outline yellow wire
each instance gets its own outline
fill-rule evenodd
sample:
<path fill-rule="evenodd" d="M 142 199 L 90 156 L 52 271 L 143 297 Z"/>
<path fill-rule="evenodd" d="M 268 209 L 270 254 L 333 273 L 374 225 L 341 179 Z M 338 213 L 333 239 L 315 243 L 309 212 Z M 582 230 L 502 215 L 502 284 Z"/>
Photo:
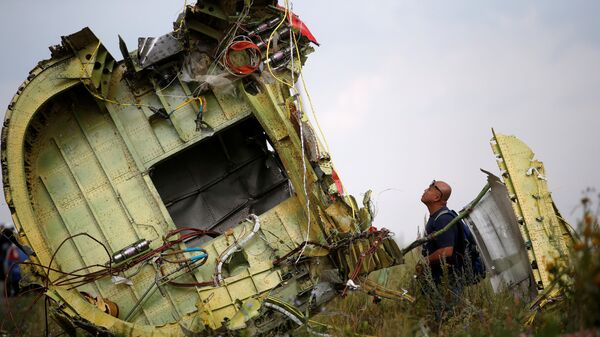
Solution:
<path fill-rule="evenodd" d="M 101 96 L 91 91 L 88 87 L 84 85 L 87 91 L 95 98 L 105 102 L 121 106 L 149 107 L 152 107 L 149 105 L 140 104 L 134 103 L 124 103 Z M 199 100 L 198 101 L 199 106 L 205 106 L 205 99 L 203 103 L 202 98 L 196 97 L 192 97 L 175 108 L 172 112 L 176 111 L 195 100 Z M 97 53 L 101 45 L 100 41 L 96 46 L 94 50 L 91 55 L 90 60 L 92 60 Z M 83 62 L 81 62 L 82 73 L 80 77 L 81 82 L 83 79 L 83 75 L 87 75 L 87 70 L 86 72 L 85 66 Z M 187 0 L 186 1 L 186 7 L 187 5 Z"/>
<path fill-rule="evenodd" d="M 101 42 L 98 42 L 98 43 L 93 52 L 91 58 L 90 56 L 90 60 L 92 60 L 98 51 L 101 44 Z"/>
<path fill-rule="evenodd" d="M 89 86 L 84 85 L 84 86 L 89 93 L 94 97 L 98 99 L 106 102 L 123 106 L 141 106 L 137 104 L 125 103 L 121 103 L 101 96 L 91 91 L 88 87 Z M 79 79 L 83 82 L 83 76 L 90 76 L 92 75 L 88 75 L 85 66 L 84 62 L 80 61 L 81 69 L 81 74 Z M 94 60 L 94 56 L 98 53 L 101 44 L 100 40 L 94 49 L 89 60 L 88 61 Z M 91 62 L 87 62 L 88 65 Z"/>
<path fill-rule="evenodd" d="M 85 86 L 89 93 L 96 98 L 103 101 L 113 104 L 123 106 L 133 106 L 140 107 L 144 106 L 149 107 L 146 105 L 137 104 L 129 103 L 123 103 L 113 100 L 103 97 L 93 92 L 86 87 L 88 86 Z"/>
<path fill-rule="evenodd" d="M 185 19 L 185 14 L 187 7 L 187 0 L 185 0 L 183 9 L 184 17 L 183 16 L 179 26 L 174 32 L 178 32 L 182 29 Z"/>
<path fill-rule="evenodd" d="M 310 94 L 303 76 L 302 64 L 300 63 L 300 77 L 302 81 L 305 92 L 309 101 L 312 113 L 319 130 L 322 139 L 325 144 L 328 153 L 331 158 L 331 153 L 327 141 L 321 128 L 320 124 L 316 115 Z M 300 55 L 297 41 L 295 35 L 291 34 L 294 40 L 294 43 L 297 56 L 300 62 Z M 339 181 L 342 186 L 342 190 L 343 194 L 348 195 L 348 193 L 341 179 L 339 179 L 339 173 L 337 173 Z M 355 217 L 356 211 L 355 206 L 354 208 L 354 203 L 350 202 L 349 203 L 352 209 L 353 217 Z M 299 99 L 301 109 L 304 111 L 302 101 L 303 100 Z"/>
<path fill-rule="evenodd" d="M 123 103 L 103 97 L 93 92 L 86 86 L 85 87 L 92 96 L 102 101 L 121 106 L 149 107 L 149 108 L 153 106 L 143 104 L 131 103 Z M 206 104 L 206 100 L 202 97 L 192 97 L 185 101 L 179 105 L 173 110 L 170 112 L 172 113 L 180 109 L 194 101 L 198 102 L 199 107 L 201 106 L 205 109 Z"/>
<path fill-rule="evenodd" d="M 90 76 L 92 75 L 88 75 L 83 61 L 82 62 L 80 58 L 81 71 L 81 75 L 79 77 L 80 80 L 83 80 L 83 76 L 86 75 L 86 76 Z M 88 61 L 91 61 L 94 57 L 98 51 L 101 44 L 100 40 L 94 49 Z M 90 64 L 90 62 L 85 63 L 88 64 Z M 79 53 L 78 56 L 80 55 Z"/>
<path fill-rule="evenodd" d="M 288 13 L 288 6 L 287 8 L 288 1 L 286 0 L 285 3 L 285 10 L 284 15 L 282 19 L 276 27 L 271 33 L 268 40 L 267 44 L 266 55 L 266 62 L 269 72 L 276 80 L 285 85 L 289 87 L 293 87 L 293 84 L 290 85 L 290 84 L 276 76 L 273 72 L 271 66 L 270 67 L 269 56 L 270 46 L 274 35 L 276 31 L 280 28 L 283 23 L 287 19 Z"/>
<path fill-rule="evenodd" d="M 320 135 L 325 145 L 328 154 L 330 154 L 330 151 L 328 143 L 325 137 L 317 117 L 315 111 L 310 94 L 305 81 L 304 78 L 302 68 L 302 64 L 300 63 L 300 76 L 303 86 L 305 92 L 309 101 L 309 103 L 313 117 L 316 123 L 319 130 Z M 298 45 L 295 35 L 292 34 L 294 41 L 297 56 L 300 62 L 300 56 Z"/>
<path fill-rule="evenodd" d="M 201 98 L 199 97 L 194 97 L 190 98 L 179 105 L 174 109 L 171 111 L 174 112 L 180 109 L 194 101 L 198 101 L 198 103 L 201 107 L 202 103 Z"/>
<path fill-rule="evenodd" d="M 149 105 L 140 104 L 134 103 L 124 103 L 104 97 L 92 91 L 85 84 L 84 86 L 87 91 L 95 98 L 102 101 L 113 104 L 121 106 L 149 107 L 152 107 Z M 197 99 L 199 106 L 205 107 L 207 101 L 202 97 L 192 97 L 175 108 L 172 112 L 176 111 L 187 105 Z M 80 81 L 84 82 L 83 81 L 83 75 L 92 76 L 87 74 L 84 62 L 80 62 L 82 72 L 81 70 Z M 92 53 L 89 61 L 93 60 L 95 55 L 97 54 L 102 43 L 99 41 Z M 187 7 L 187 0 L 185 0 L 184 5 L 184 11 Z M 180 29 L 183 23 L 183 19 L 180 27 L 177 29 Z M 86 63 L 90 65 L 90 62 Z"/>

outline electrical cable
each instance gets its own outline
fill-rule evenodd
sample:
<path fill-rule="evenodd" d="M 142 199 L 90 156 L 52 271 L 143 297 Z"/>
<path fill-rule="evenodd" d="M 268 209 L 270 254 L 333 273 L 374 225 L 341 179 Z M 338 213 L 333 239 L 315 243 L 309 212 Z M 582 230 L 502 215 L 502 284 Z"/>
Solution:
<path fill-rule="evenodd" d="M 304 140 L 303 123 L 301 116 L 299 119 L 300 133 L 301 151 L 302 155 L 301 160 L 302 158 L 303 176 L 303 189 L 306 200 L 307 225 L 306 235 L 304 241 L 308 241 L 310 234 L 311 221 L 310 200 L 307 189 L 307 172 L 305 154 Z M 295 263 L 297 263 L 302 256 L 304 252 L 306 245 L 304 245 L 301 250 Z"/>
<path fill-rule="evenodd" d="M 207 231 L 194 228 L 180 228 L 168 232 L 163 239 L 164 243 L 162 246 L 136 257 L 117 266 L 112 267 L 112 258 L 104 245 L 86 233 L 81 233 L 68 237 L 60 244 L 58 249 L 53 254 L 52 262 L 58 251 L 67 240 L 83 235 L 89 237 L 103 246 L 109 258 L 108 267 L 100 265 L 93 265 L 103 269 L 82 275 L 75 273 L 81 270 L 90 268 L 94 266 L 85 266 L 70 272 L 57 271 L 62 275 L 50 283 L 56 286 L 70 286 L 70 290 L 85 284 L 96 281 L 101 278 L 117 274 L 129 269 L 134 266 L 145 262 L 152 257 L 172 247 L 177 244 L 206 235 L 216 237 L 220 235 L 217 231 Z M 51 265 L 42 267 L 46 270 L 46 274 L 49 275 L 50 270 L 56 271 Z M 50 282 L 48 275 L 45 283 L 47 289 Z M 175 239 L 168 239 L 176 235 L 180 236 Z M 191 232 L 189 233 L 181 233 L 183 232 Z"/>
<path fill-rule="evenodd" d="M 83 87 L 95 98 L 101 101 L 115 105 L 127 107 L 134 107 L 138 108 L 145 107 L 151 109 L 156 108 L 150 105 L 137 103 L 125 103 L 115 100 L 104 97 L 94 92 L 86 85 Z M 87 72 L 85 69 L 84 63 L 80 59 L 81 70 L 81 74 L 79 80 L 83 83 L 84 76 Z M 91 55 L 90 60 L 96 55 L 101 45 L 100 41 L 96 46 L 94 50 Z M 159 92 L 169 87 L 174 81 L 177 77 L 177 74 L 167 85 L 167 86 L 163 88 L 159 88 Z"/>
<path fill-rule="evenodd" d="M 312 114 L 315 121 L 319 130 L 320 135 L 328 153 L 331 157 L 331 154 L 327 140 L 321 127 L 315 111 L 311 96 L 304 78 L 302 68 L 299 74 L 303 87 L 304 91 L 308 99 Z M 298 44 L 296 38 L 294 34 L 291 34 L 295 42 L 296 48 L 296 53 L 299 60 L 300 58 L 300 53 L 298 48 Z"/>
<path fill-rule="evenodd" d="M 288 13 L 287 0 L 286 1 L 286 6 L 284 15 L 279 23 L 276 27 L 271 33 L 267 42 L 266 55 L 266 62 L 269 73 L 279 82 L 289 87 L 293 87 L 293 84 L 290 84 L 281 79 L 274 74 L 271 67 L 269 60 L 270 46 L 273 39 L 273 37 L 275 33 L 281 26 L 285 21 L 287 17 Z"/>
<path fill-rule="evenodd" d="M 185 0 L 182 12 L 184 15 L 181 19 L 181 21 L 179 27 L 173 31 L 176 33 L 182 30 L 185 19 L 185 14 L 187 10 L 187 0 Z"/>
<path fill-rule="evenodd" d="M 301 148 L 301 156 L 303 171 L 303 190 L 306 202 L 307 225 L 307 229 L 304 242 L 309 241 L 311 222 L 310 199 L 307 184 L 307 175 L 306 158 L 304 143 L 304 130 L 302 116 L 304 109 L 302 101 L 298 91 L 293 81 L 294 77 L 294 71 L 292 67 L 291 74 L 292 72 L 292 85 L 287 84 L 285 81 L 280 81 L 291 88 L 295 92 L 295 96 L 299 103 L 300 107 L 298 119 L 299 119 L 299 128 Z M 285 13 L 283 19 L 272 33 L 269 40 L 271 40 L 274 32 L 278 29 L 287 17 L 289 14 L 291 19 L 290 2 L 287 0 L 285 2 Z M 293 47 L 292 42 L 296 42 L 294 33 L 290 31 L 290 50 L 293 60 Z M 306 245 L 303 245 L 296 261 L 297 264 L 304 252 Z M 269 72 L 276 78 L 271 69 L 269 63 L 267 63 Z M 267 45 L 267 60 L 269 59 L 268 56 L 270 41 Z M 297 43 L 295 43 L 296 49 L 299 57 L 299 52 Z"/>
<path fill-rule="evenodd" d="M 45 336 L 49 336 L 49 332 L 48 317 L 48 297 L 45 297 L 44 300 L 44 304 L 45 322 Z"/>
<path fill-rule="evenodd" d="M 304 249 L 305 246 L 310 244 L 311 245 L 329 250 L 331 250 L 331 247 L 322 244 L 318 242 L 312 241 L 305 241 L 299 245 L 295 248 L 290 251 L 283 256 L 272 261 L 273 266 L 277 266 L 281 264 L 290 257 L 295 254 L 299 251 Z"/>
<path fill-rule="evenodd" d="M 250 41 L 241 40 L 243 41 L 235 41 L 230 44 L 226 49 L 224 56 L 224 65 L 235 73 L 239 75 L 247 75 L 252 73 L 256 71 L 260 63 L 260 50 L 257 45 Z M 231 59 L 231 52 L 239 52 L 241 51 L 245 51 L 249 57 L 249 63 L 245 65 L 238 66 L 234 65 Z"/>
<path fill-rule="evenodd" d="M 241 23 L 248 15 L 252 6 L 254 1 L 252 0 L 248 3 L 245 2 L 244 8 L 242 12 L 238 17 L 235 23 L 231 25 L 231 26 L 227 32 L 217 45 L 213 56 L 213 60 L 214 60 L 208 68 L 206 76 L 213 76 L 216 68 L 219 63 L 226 70 L 230 73 L 235 76 L 240 76 L 232 73 L 222 64 L 220 63 L 227 48 L 221 48 L 221 47 L 225 41 L 228 41 L 224 44 L 227 46 L 238 37 L 237 30 L 241 28 Z M 200 90 L 201 86 L 200 86 L 195 90 Z"/>
<path fill-rule="evenodd" d="M 52 255 L 47 267 L 46 268 L 45 288 L 48 289 L 50 278 L 50 269 L 55 258 L 57 254 L 66 242 L 80 236 L 85 236 L 96 242 L 103 247 L 109 259 L 109 267 L 108 265 L 109 274 L 112 274 L 112 268 L 111 257 L 110 253 L 105 245 L 97 239 L 86 233 L 78 233 L 74 235 L 70 235 L 62 241 Z"/>
<path fill-rule="evenodd" d="M 362 265 L 366 257 L 374 254 L 384 239 L 390 235 L 390 232 L 386 229 L 382 229 L 379 233 L 378 237 L 374 240 L 372 244 L 366 252 L 360 254 L 360 255 L 353 271 L 350 275 L 348 282 L 345 287 L 342 293 L 343 298 L 346 294 L 348 289 L 351 281 L 353 282 L 355 280 L 362 269 Z"/>
<path fill-rule="evenodd" d="M 313 117 L 318 127 L 320 136 L 326 148 L 329 157 L 331 157 L 331 153 L 330 150 L 329 145 L 321 127 L 315 111 L 309 91 L 303 76 L 302 66 L 301 64 L 299 74 L 302 82 L 304 91 L 307 96 Z M 294 39 L 296 52 L 298 59 L 300 59 L 300 54 L 297 41 L 295 36 L 296 35 L 292 34 L 292 38 Z M 348 194 L 341 180 L 339 180 L 343 194 Z M 353 203 L 350 203 L 353 213 L 353 218 L 356 212 L 356 211 Z M 339 178 L 339 174 L 336 171 L 336 173 Z M 302 106 L 300 107 L 304 110 Z"/>
<path fill-rule="evenodd" d="M 301 148 L 301 156 L 303 172 L 303 190 L 306 201 L 307 225 L 307 229 L 305 238 L 305 242 L 309 241 L 311 223 L 310 200 L 307 189 L 307 173 L 305 153 L 304 130 L 303 116 L 304 108 L 299 92 L 295 85 L 293 65 L 293 43 L 296 40 L 291 37 L 296 37 L 292 31 L 290 33 L 290 48 L 292 67 L 291 73 L 292 81 L 292 86 L 288 85 L 294 92 L 300 106 L 300 110 L 298 110 L 298 119 Z M 285 0 L 285 12 L 284 19 L 287 18 L 288 13 L 291 13 L 289 1 Z M 305 243 L 302 247 L 297 259 L 295 263 L 298 263 L 304 252 L 306 245 Z M 274 76 L 269 66 L 269 71 Z M 269 45 L 267 45 L 267 56 L 268 54 L 268 49 Z M 290 26 L 291 24 L 291 14 L 290 15 Z M 298 48 L 296 42 L 296 49 Z M 288 84 L 284 82 L 284 84 Z"/>
<path fill-rule="evenodd" d="M 293 46 L 295 41 L 295 36 L 293 30 L 290 28 L 293 27 L 292 18 L 293 13 L 291 3 L 286 0 L 285 1 L 285 2 L 288 12 L 290 13 L 288 17 L 289 17 L 290 37 L 289 41 L 290 43 L 289 50 L 290 48 L 290 68 L 291 82 L 294 83 L 294 87 L 296 82 L 295 80 L 294 65 L 294 50 Z M 301 62 L 300 59 L 299 57 L 299 62 Z M 297 47 L 297 42 L 296 44 L 296 49 Z"/>
<path fill-rule="evenodd" d="M 14 263 L 13 263 L 6 272 L 4 283 L 4 304 L 8 312 L 10 318 L 13 323 L 14 324 L 17 331 L 17 335 L 20 335 L 20 331 L 18 326 L 19 325 L 15 324 L 15 319 L 10 306 L 9 304 L 8 295 L 8 282 L 9 276 L 12 271 L 12 269 L 18 264 Z M 5 320 L 2 320 L 2 322 L 0 326 L 0 331 L 4 330 L 3 329 Z"/>

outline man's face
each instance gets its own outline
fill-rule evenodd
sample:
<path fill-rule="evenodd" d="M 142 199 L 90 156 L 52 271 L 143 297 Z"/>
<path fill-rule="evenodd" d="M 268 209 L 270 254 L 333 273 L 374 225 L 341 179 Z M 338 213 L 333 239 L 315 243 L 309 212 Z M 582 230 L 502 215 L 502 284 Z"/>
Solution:
<path fill-rule="evenodd" d="M 436 181 L 434 180 L 424 191 L 422 195 L 421 200 L 424 204 L 426 204 L 440 200 L 442 197 L 442 191 L 436 185 Z"/>

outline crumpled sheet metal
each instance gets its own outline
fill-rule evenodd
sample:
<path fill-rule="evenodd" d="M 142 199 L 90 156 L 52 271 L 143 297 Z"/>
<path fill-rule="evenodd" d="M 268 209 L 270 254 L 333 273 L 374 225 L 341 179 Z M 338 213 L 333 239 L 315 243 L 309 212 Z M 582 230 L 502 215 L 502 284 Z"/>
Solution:
<path fill-rule="evenodd" d="M 148 67 L 158 62 L 183 51 L 183 43 L 170 33 L 156 38 L 151 37 L 143 38 L 139 38 L 138 43 L 138 61 L 143 69 L 144 68 Z"/>
<path fill-rule="evenodd" d="M 484 171 L 488 176 L 487 178 L 490 188 L 478 204 L 474 207 L 465 220 L 473 233 L 480 249 L 481 254 L 487 267 L 492 287 L 496 293 L 506 289 L 517 289 L 524 294 L 535 295 L 536 291 L 525 245 L 519 231 L 517 223 L 506 188 L 499 178 L 488 172 Z"/>
<path fill-rule="evenodd" d="M 2 135 L 2 160 L 5 195 L 16 226 L 37 255 L 36 262 L 46 266 L 51 262 L 66 272 L 107 262 L 111 253 L 141 238 L 150 239 L 155 249 L 164 236 L 177 228 L 150 175 L 152 168 L 179 152 L 213 136 L 197 129 L 199 114 L 198 94 L 204 96 L 208 109 L 202 109 L 202 120 L 214 127 L 216 138 L 220 132 L 249 118 L 257 119 L 277 154 L 295 194 L 259 216 L 263 235 L 254 237 L 241 251 L 239 260 L 230 264 L 229 274 L 219 286 L 180 287 L 161 282 L 159 292 L 154 287 L 161 268 L 154 260 L 138 270 L 124 270 L 132 285 L 111 283 L 108 275 L 75 289 L 59 283 L 48 284 L 47 279 L 55 281 L 59 275 L 53 272 L 38 284 L 48 285 L 47 296 L 53 299 L 51 307 L 69 324 L 103 335 L 146 336 L 199 336 L 227 332 L 227 319 L 240 318 L 229 329 L 248 325 L 248 335 L 265 334 L 280 326 L 287 330 L 286 317 L 260 307 L 262 326 L 254 325 L 255 312 L 235 316 L 240 310 L 238 302 L 250 303 L 264 300 L 265 293 L 287 303 L 295 312 L 315 314 L 310 305 L 326 303 L 337 293 L 330 290 L 336 284 L 342 285 L 351 266 L 362 274 L 401 262 L 400 251 L 391 239 L 383 241 L 359 269 L 355 260 L 334 262 L 336 255 L 329 250 L 307 247 L 298 262 L 274 267 L 273 260 L 307 241 L 326 242 L 331 249 L 352 246 L 352 252 L 358 255 L 374 243 L 360 235 L 370 225 L 371 213 L 358 207 L 352 198 L 345 194 L 328 156 L 316 150 L 323 147 L 317 141 L 300 141 L 311 133 L 308 123 L 302 122 L 303 138 L 290 119 L 291 108 L 285 104 L 291 96 L 289 90 L 270 76 L 249 75 L 229 83 L 231 77 L 201 78 L 208 72 L 206 59 L 190 59 L 181 74 L 182 59 L 175 48 L 166 50 L 150 65 L 153 48 L 143 48 L 145 69 L 135 62 L 141 61 L 121 43 L 125 60 L 116 62 L 88 28 L 63 38 L 63 45 L 53 48 L 52 59 L 40 62 L 8 107 Z M 173 277 L 186 276 L 192 281 L 211 281 L 219 256 L 250 228 L 246 221 L 204 245 L 211 258 L 202 266 L 182 275 L 173 272 Z M 123 315 L 116 317 L 107 314 L 84 299 L 79 290 L 107 299 L 118 305 Z M 72 234 L 87 233 L 109 248 L 107 253 L 93 240 L 72 240 Z M 279 76 L 290 81 L 290 68 L 282 64 Z M 202 19 L 188 6 L 190 17 L 184 16 L 187 23 Z M 252 6 L 270 6 L 267 1 L 254 1 Z M 331 204 L 338 204 L 333 215 L 326 211 Z M 294 60 L 294 71 L 299 71 L 301 60 Z M 223 21 L 214 28 L 222 30 L 229 22 Z M 272 9 L 269 15 L 278 16 L 277 9 Z M 310 294 L 318 295 L 309 303 Z M 148 298 L 141 297 L 150 288 Z M 65 127 L 73 132 L 63 133 Z"/>

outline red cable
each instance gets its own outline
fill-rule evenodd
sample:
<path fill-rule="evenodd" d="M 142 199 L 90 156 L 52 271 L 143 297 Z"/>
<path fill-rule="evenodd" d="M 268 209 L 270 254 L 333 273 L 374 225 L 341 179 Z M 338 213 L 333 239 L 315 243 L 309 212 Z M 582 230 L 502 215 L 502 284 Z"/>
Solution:
<path fill-rule="evenodd" d="M 225 60 L 226 66 L 230 68 L 234 73 L 241 75 L 247 75 L 252 73 L 257 70 L 260 62 L 260 50 L 257 45 L 250 41 L 236 41 L 229 46 L 225 54 Z M 251 53 L 255 53 L 256 58 L 256 62 L 254 64 L 250 64 L 239 66 L 233 65 L 230 58 L 230 53 L 233 51 L 246 51 L 250 57 L 252 57 Z"/>
<path fill-rule="evenodd" d="M 379 234 L 376 238 L 373 243 L 368 250 L 360 254 L 360 256 L 354 269 L 351 274 L 349 279 L 354 281 L 362 269 L 362 265 L 365 258 L 374 254 L 377 250 L 379 246 L 385 238 L 389 235 L 389 231 L 385 228 L 380 231 L 374 232 Z M 348 289 L 348 285 L 346 285 L 343 291 L 341 297 L 345 297 Z"/>

